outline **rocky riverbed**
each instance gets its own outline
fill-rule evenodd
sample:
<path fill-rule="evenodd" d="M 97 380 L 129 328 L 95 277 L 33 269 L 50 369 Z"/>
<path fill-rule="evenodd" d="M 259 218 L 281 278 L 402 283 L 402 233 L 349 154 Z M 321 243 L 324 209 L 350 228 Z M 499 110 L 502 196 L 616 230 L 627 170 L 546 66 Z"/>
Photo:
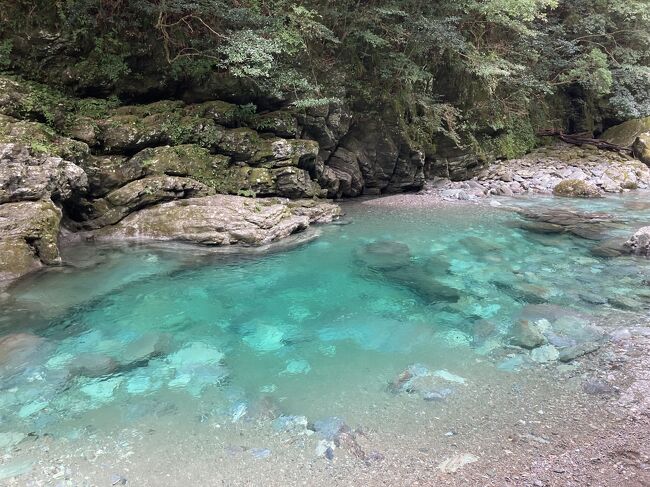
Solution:
<path fill-rule="evenodd" d="M 205 482 L 216 476 L 235 485 L 248 485 L 262 474 L 277 484 L 298 485 L 307 471 L 314 486 L 336 483 L 478 485 L 644 485 L 648 474 L 647 289 L 648 262 L 635 256 L 601 257 L 591 252 L 614 233 L 629 235 L 645 219 L 644 192 L 590 200 L 501 198 L 500 206 L 445 201 L 425 195 L 403 195 L 346 204 L 346 225 L 323 226 L 321 238 L 291 250 L 264 256 L 190 252 L 185 248 L 130 245 L 122 248 L 84 241 L 62 250 L 69 265 L 20 282 L 3 297 L 2 391 L 4 424 L 0 475 L 11 484 L 60 482 L 100 484 L 126 481 L 141 484 Z"/>
<path fill-rule="evenodd" d="M 594 146 L 586 145 L 580 147 L 567 144 L 560 144 L 538 149 L 520 159 L 498 162 L 488 167 L 466 181 L 452 181 L 442 178 L 436 179 L 427 184 L 426 191 L 448 200 L 472 200 L 492 196 L 510 196 L 528 194 L 552 194 L 559 185 L 566 181 L 580 181 L 589 191 L 585 194 L 578 193 L 572 196 L 589 196 L 593 197 L 639 189 L 647 189 L 650 185 L 650 169 L 639 160 L 627 155 L 599 149 Z"/>

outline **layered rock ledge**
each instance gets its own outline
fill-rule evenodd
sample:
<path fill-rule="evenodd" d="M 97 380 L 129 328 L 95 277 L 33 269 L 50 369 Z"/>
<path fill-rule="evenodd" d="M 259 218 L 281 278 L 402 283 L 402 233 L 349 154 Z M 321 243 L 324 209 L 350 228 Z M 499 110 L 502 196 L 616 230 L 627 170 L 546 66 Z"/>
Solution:
<path fill-rule="evenodd" d="M 204 245 L 266 245 L 306 229 L 312 223 L 329 223 L 342 213 L 338 205 L 328 202 L 313 200 L 290 200 L 282 198 L 268 198 L 254 199 L 230 195 L 215 195 L 206 197 L 174 201 L 147 208 L 128 216 L 115 225 L 105 227 L 94 232 L 80 234 L 88 238 L 99 240 L 145 240 L 186 242 Z"/>

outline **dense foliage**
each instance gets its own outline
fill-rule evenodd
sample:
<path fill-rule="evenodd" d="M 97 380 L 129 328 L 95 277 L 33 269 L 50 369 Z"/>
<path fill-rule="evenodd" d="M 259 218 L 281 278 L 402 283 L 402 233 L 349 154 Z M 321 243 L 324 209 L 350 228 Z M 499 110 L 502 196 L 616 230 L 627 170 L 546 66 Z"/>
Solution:
<path fill-rule="evenodd" d="M 217 76 L 222 86 L 233 81 L 259 96 L 304 107 L 343 99 L 360 107 L 391 102 L 411 107 L 407 116 L 416 123 L 418 116 L 433 120 L 452 135 L 462 131 L 497 133 L 505 128 L 511 132 L 525 124 L 568 124 L 556 114 L 578 109 L 579 117 L 610 122 L 650 115 L 650 0 L 460 0 L 456 1 L 314 0 L 299 2 L 287 0 L 61 0 L 1 0 L 0 69 L 11 67 L 32 77 L 67 84 L 78 91 L 106 95 L 127 93 L 132 85 L 148 88 L 150 94 L 193 84 L 207 84 Z M 51 59 L 67 59 L 60 68 Z M 595 128 L 588 123 L 571 128 Z"/>

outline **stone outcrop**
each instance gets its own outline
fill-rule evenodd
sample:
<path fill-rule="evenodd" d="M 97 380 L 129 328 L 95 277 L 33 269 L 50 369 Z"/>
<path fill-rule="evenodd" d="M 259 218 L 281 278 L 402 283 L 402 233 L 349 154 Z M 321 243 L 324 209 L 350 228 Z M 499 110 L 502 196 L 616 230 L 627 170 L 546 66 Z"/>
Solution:
<path fill-rule="evenodd" d="M 625 147 L 631 147 L 639 136 L 647 132 L 650 132 L 650 117 L 646 117 L 646 118 L 630 120 L 610 128 L 604 132 L 600 138 L 610 143 Z"/>
<path fill-rule="evenodd" d="M 60 258 L 57 244 L 61 217 L 61 211 L 49 200 L 23 201 L 0 204 L 0 289 L 8 285 L 11 281 L 45 265 L 52 265 L 60 263 Z"/>
<path fill-rule="evenodd" d="M 642 227 L 630 237 L 631 238 L 624 243 L 625 248 L 635 255 L 650 256 L 650 227 Z"/>
<path fill-rule="evenodd" d="M 650 169 L 639 161 L 620 153 L 600 150 L 592 146 L 579 147 L 565 144 L 559 144 L 555 146 L 541 148 L 519 159 L 498 162 L 482 170 L 477 176 L 465 181 L 435 180 L 426 191 L 439 194 L 442 198 L 452 200 L 471 200 L 489 196 L 510 196 L 528 193 L 550 194 L 564 181 L 573 181 L 572 186 L 585 188 L 589 196 L 595 196 L 607 193 L 618 193 L 632 189 L 645 189 L 650 187 Z M 585 197 L 580 190 L 574 196 Z"/>
<path fill-rule="evenodd" d="M 635 157 L 648 166 L 650 166 L 650 131 L 643 133 L 638 136 L 632 146 L 633 152 Z"/>
<path fill-rule="evenodd" d="M 56 135 L 41 124 L 34 122 L 23 122 L 7 116 L 0 115 L 0 288 L 7 286 L 11 281 L 45 265 L 59 264 L 58 238 L 62 216 L 60 205 L 86 190 L 87 178 L 82 168 L 72 162 L 82 160 L 88 153 L 88 148 L 83 144 Z"/>
<path fill-rule="evenodd" d="M 59 157 L 43 154 L 24 145 L 16 143 L 0 143 L 0 203 L 14 202 L 26 200 L 37 200 L 45 198 L 51 198 L 58 201 L 63 201 L 71 197 L 74 192 L 84 190 L 87 184 L 87 178 L 83 170 L 78 166 Z"/>
<path fill-rule="evenodd" d="M 318 141 L 320 148 L 319 156 L 326 162 L 318 175 L 320 183 L 328 189 L 328 195 L 332 197 L 352 197 L 364 194 L 380 194 L 421 188 L 424 183 L 424 167 L 425 155 L 399 130 L 397 122 L 391 122 L 392 117 L 390 113 L 364 115 L 353 121 L 351 115 L 338 105 L 310 110 L 308 114 L 299 118 L 304 127 L 304 135 Z"/>
<path fill-rule="evenodd" d="M 340 215 L 340 208 L 336 205 L 326 202 L 304 201 L 292 201 L 280 198 L 254 199 L 231 195 L 215 195 L 206 197 L 174 201 L 151 207 L 132 214 L 115 225 L 106 227 L 92 233 L 92 237 L 98 240 L 148 240 L 188 242 L 205 245 L 231 245 L 235 244 L 254 245 L 268 244 L 305 229 L 312 223 L 325 223 Z"/>
<path fill-rule="evenodd" d="M 133 212 L 146 207 L 177 199 L 214 195 L 213 189 L 195 180 L 189 178 L 166 176 L 153 176 L 131 182 L 113 191 L 104 197 L 93 201 L 80 210 L 85 220 L 74 226 L 82 228 L 99 228 L 117 223 L 125 217 Z"/>
<path fill-rule="evenodd" d="M 110 109 L 95 99 L 87 102 L 38 91 L 35 85 L 0 76 L 0 168 L 0 280 L 3 286 L 32 270 L 59 263 L 58 240 L 61 227 L 73 232 L 92 232 L 98 238 L 138 238 L 160 240 L 176 240 L 213 245 L 262 245 L 303 230 L 312 223 L 326 223 L 340 214 L 338 206 L 318 200 L 252 199 L 241 196 L 284 196 L 297 199 L 322 197 L 331 192 L 338 197 L 339 182 L 331 169 L 325 167 L 318 142 L 304 137 L 297 115 L 286 110 L 252 115 L 237 105 L 220 101 L 191 104 L 172 100 Z M 332 134 L 336 144 L 350 128 L 343 125 Z M 87 113 L 81 106 L 100 107 Z M 329 190 L 321 187 L 319 180 L 330 186 Z"/>

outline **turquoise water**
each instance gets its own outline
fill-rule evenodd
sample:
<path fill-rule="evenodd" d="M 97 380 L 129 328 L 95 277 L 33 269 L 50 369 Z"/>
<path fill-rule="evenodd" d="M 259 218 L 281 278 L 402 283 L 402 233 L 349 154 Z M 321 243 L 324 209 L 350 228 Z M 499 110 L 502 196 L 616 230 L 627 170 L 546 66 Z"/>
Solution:
<path fill-rule="evenodd" d="M 426 377 L 436 377 L 437 389 L 424 391 L 423 399 L 443 399 L 479 374 L 516 373 L 518 367 L 538 367 L 526 351 L 507 346 L 510 329 L 521 313 L 573 317 L 576 327 L 592 324 L 607 330 L 646 318 L 650 297 L 643 280 L 650 277 L 650 264 L 644 259 L 628 257 L 605 259 L 590 253 L 600 241 L 567 234 L 541 235 L 518 228 L 523 219 L 515 212 L 487 206 L 454 206 L 425 209 L 386 208 L 356 203 L 348 207 L 344 224 L 320 227 L 320 237 L 289 249 L 267 253 L 212 253 L 185 247 L 161 246 L 106 247 L 87 244 L 66 249 L 67 266 L 38 274 L 18 284 L 3 299 L 0 320 L 0 416 L 0 433 L 47 434 L 72 438 L 88 425 L 111 432 L 142 418 L 183 412 L 178 422 L 217 417 L 229 423 L 275 418 L 279 415 L 304 415 L 311 421 L 335 415 L 350 420 L 379 397 L 403 393 L 388 386 L 408 365 L 423 364 Z M 599 239 L 626 235 L 648 222 L 648 197 L 641 195 L 589 201 L 542 199 L 503 201 L 521 208 L 561 208 L 609 213 L 617 223 L 606 228 Z"/>

